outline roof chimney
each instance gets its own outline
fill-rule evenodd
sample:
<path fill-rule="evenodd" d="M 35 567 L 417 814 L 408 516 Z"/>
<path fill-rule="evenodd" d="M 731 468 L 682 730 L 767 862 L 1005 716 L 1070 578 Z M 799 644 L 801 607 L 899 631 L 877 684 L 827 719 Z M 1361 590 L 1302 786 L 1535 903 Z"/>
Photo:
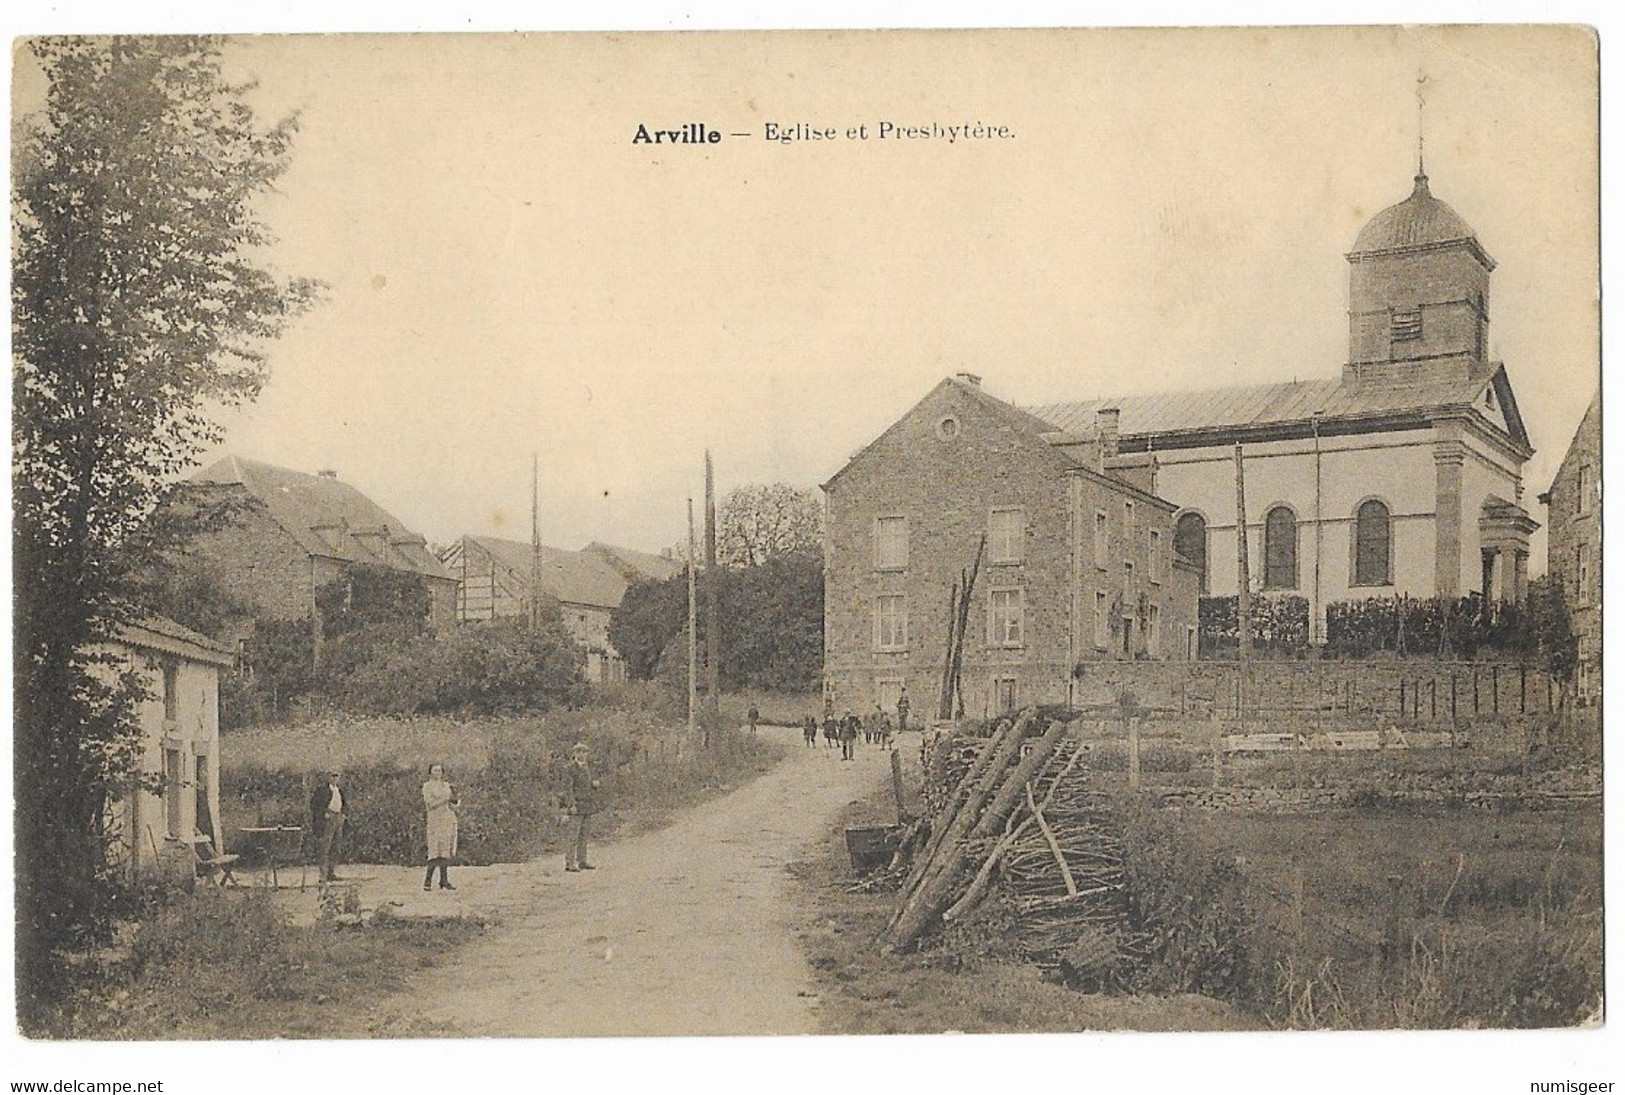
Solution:
<path fill-rule="evenodd" d="M 1120 411 L 1115 405 L 1098 409 L 1096 419 L 1096 431 L 1102 457 L 1107 458 L 1118 455 Z"/>
<path fill-rule="evenodd" d="M 972 386 L 979 387 L 982 379 L 980 375 L 968 372 L 960 372 L 956 374 L 956 378 L 962 382 Z"/>
<path fill-rule="evenodd" d="M 318 469 L 316 473 L 318 477 L 333 479 L 337 479 L 337 469 L 327 468 Z"/>

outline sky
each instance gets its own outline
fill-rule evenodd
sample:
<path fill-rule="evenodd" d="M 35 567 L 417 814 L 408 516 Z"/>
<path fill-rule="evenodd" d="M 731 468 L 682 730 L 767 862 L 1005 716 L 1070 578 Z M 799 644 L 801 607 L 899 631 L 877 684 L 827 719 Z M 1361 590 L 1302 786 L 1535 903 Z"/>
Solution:
<path fill-rule="evenodd" d="M 702 491 L 702 450 L 714 450 L 719 492 L 749 481 L 816 487 L 946 375 L 972 370 L 993 394 L 1021 404 L 1335 375 L 1347 355 L 1347 251 L 1366 218 L 1409 194 L 1421 127 L 1433 192 L 1466 217 L 1493 258 L 1491 349 L 1506 363 L 1536 447 L 1524 500 L 1533 512 L 1592 393 L 1598 368 L 1596 46 L 1584 30 L 1505 28 L 832 33 L 711 35 L 271 36 L 233 39 L 230 66 L 259 83 L 253 103 L 268 118 L 300 112 L 291 167 L 261 208 L 279 242 L 268 258 L 281 271 L 325 280 L 326 299 L 270 348 L 270 380 L 255 405 L 224 416 L 226 451 L 308 471 L 330 467 L 416 530 L 443 544 L 465 533 L 529 538 L 532 456 L 539 462 L 542 540 L 568 548 L 599 539 L 654 550 L 684 537 L 685 499 Z M 882 124 L 1007 127 L 1008 136 L 965 140 L 881 138 Z M 674 130 L 690 122 L 725 134 L 718 144 L 634 144 L 637 129 Z M 836 130 L 836 140 L 766 140 L 767 125 Z"/>

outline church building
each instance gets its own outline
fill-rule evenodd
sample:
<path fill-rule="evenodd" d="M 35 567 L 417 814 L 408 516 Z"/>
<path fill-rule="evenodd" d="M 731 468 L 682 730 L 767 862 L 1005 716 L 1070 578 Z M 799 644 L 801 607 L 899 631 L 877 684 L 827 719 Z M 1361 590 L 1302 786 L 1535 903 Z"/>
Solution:
<path fill-rule="evenodd" d="M 1153 492 L 1179 505 L 1174 533 L 1179 553 L 1199 566 L 1204 592 L 1225 596 L 1237 591 L 1237 456 L 1241 455 L 1251 583 L 1256 593 L 1301 595 L 1310 603 L 1313 639 L 1322 641 L 1327 603 L 1378 596 L 1519 598 L 1525 585 L 1530 533 L 1538 527 L 1524 506 L 1522 471 L 1533 452 L 1505 366 L 1487 354 L 1493 260 L 1465 220 L 1432 192 L 1420 164 L 1410 197 L 1376 214 L 1359 233 L 1347 258 L 1349 265 L 1349 357 L 1339 376 L 1282 383 L 1054 404 L 1028 409 L 1056 430 L 1084 437 L 1096 431 L 1101 411 L 1114 411 L 1118 470 L 1137 465 Z"/>

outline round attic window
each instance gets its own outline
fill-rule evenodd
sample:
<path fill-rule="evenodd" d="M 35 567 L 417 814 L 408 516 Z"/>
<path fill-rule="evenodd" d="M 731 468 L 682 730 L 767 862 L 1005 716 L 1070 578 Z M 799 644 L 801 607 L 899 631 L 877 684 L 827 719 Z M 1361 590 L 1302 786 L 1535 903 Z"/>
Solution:
<path fill-rule="evenodd" d="M 959 429 L 959 424 L 956 418 L 952 416 L 948 416 L 941 419 L 936 426 L 936 433 L 942 440 L 951 440 L 956 437 Z"/>

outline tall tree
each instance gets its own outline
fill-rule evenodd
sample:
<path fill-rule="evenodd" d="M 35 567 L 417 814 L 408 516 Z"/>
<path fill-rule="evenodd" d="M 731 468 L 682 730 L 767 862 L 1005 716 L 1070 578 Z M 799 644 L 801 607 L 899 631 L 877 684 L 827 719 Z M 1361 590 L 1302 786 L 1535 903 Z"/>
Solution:
<path fill-rule="evenodd" d="M 270 238 L 254 203 L 286 169 L 295 118 L 262 124 L 244 98 L 249 87 L 227 80 L 215 38 L 34 39 L 26 47 L 48 79 L 44 106 L 19 126 L 13 174 L 13 322 L 14 672 L 19 1012 L 25 1024 L 39 1021 L 55 983 L 53 954 L 97 929 L 108 888 L 99 830 L 106 803 L 134 785 L 133 687 L 94 651 L 141 608 L 136 577 L 162 543 L 164 530 L 152 518 L 169 482 L 220 435 L 206 410 L 255 398 L 266 376 L 263 344 L 315 298 L 314 282 L 280 277 L 263 264 Z"/>
<path fill-rule="evenodd" d="M 729 492 L 721 504 L 718 525 L 718 558 L 723 567 L 745 567 L 759 565 L 772 558 L 797 552 L 822 553 L 822 507 L 816 493 L 782 483 L 742 485 Z"/>

